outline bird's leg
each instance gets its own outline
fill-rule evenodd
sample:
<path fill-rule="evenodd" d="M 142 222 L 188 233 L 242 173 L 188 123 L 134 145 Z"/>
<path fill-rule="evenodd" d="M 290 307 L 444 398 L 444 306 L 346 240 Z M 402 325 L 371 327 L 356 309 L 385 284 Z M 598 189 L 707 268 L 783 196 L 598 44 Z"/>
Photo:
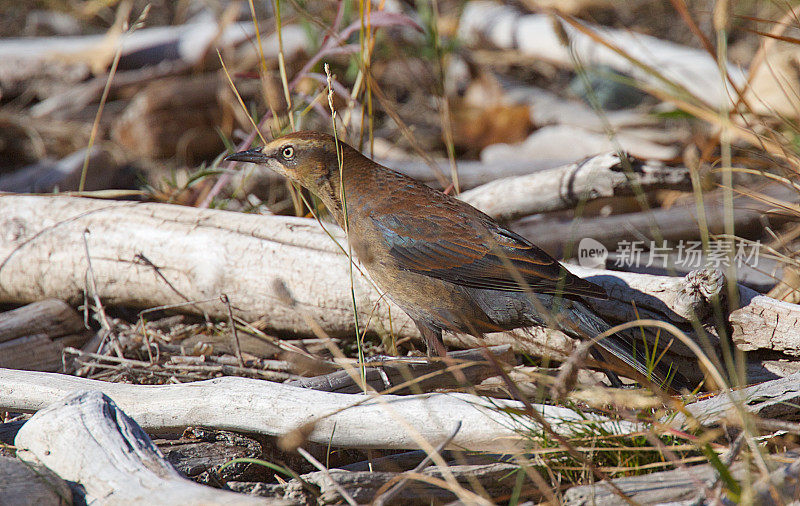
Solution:
<path fill-rule="evenodd" d="M 464 373 L 460 368 L 456 367 L 457 361 L 447 355 L 447 351 L 443 343 L 441 329 L 427 324 L 415 321 L 426 343 L 428 359 L 438 355 L 441 359 L 442 366 L 450 369 L 451 373 L 458 383 L 468 388 L 471 385 Z"/>
<path fill-rule="evenodd" d="M 442 333 L 441 329 L 435 328 L 424 323 L 415 322 L 423 337 L 424 338 L 427 350 L 427 355 L 429 358 L 437 355 L 441 357 L 447 357 L 447 351 L 442 340 Z"/>
<path fill-rule="evenodd" d="M 615 373 L 607 369 L 601 369 L 606 375 L 612 387 L 617 388 L 623 387 L 623 383 Z M 597 361 L 601 363 L 605 362 L 603 355 L 597 348 L 593 347 L 590 350 L 590 352 Z"/>

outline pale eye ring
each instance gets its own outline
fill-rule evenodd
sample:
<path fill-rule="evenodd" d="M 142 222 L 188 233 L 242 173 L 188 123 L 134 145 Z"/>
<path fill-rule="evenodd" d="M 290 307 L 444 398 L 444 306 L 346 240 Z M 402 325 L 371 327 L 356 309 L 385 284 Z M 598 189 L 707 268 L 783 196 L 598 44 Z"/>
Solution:
<path fill-rule="evenodd" d="M 287 160 L 291 160 L 294 156 L 295 155 L 293 146 L 284 146 L 286 147 L 282 148 L 281 153 L 282 157 Z"/>

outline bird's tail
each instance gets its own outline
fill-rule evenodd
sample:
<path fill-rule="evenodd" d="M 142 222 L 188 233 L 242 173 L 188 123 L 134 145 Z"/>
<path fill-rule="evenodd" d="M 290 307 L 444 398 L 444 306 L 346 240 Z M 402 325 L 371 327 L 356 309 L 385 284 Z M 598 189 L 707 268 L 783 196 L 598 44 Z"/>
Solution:
<path fill-rule="evenodd" d="M 613 334 L 598 341 L 597 346 L 617 357 L 644 377 L 663 388 L 678 391 L 685 389 L 692 391 L 696 386 L 683 375 L 672 362 L 656 359 L 661 356 L 660 352 L 654 352 L 652 344 L 646 342 L 643 336 L 637 339 L 633 331 L 627 332 L 623 331 Z M 611 325 L 593 311 L 590 307 L 579 301 L 563 301 L 571 305 L 572 310 L 567 313 L 572 317 L 570 321 L 564 323 L 563 331 L 575 335 L 574 326 L 587 337 L 592 338 L 610 329 Z"/>

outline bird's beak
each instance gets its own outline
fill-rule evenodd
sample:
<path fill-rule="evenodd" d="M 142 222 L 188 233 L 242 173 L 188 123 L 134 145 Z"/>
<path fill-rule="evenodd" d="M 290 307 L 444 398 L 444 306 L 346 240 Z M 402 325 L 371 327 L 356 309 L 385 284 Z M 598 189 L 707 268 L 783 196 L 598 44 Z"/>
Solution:
<path fill-rule="evenodd" d="M 231 154 L 224 158 L 225 161 L 234 161 L 256 163 L 266 163 L 269 157 L 263 153 L 262 148 L 253 148 L 251 149 Z"/>

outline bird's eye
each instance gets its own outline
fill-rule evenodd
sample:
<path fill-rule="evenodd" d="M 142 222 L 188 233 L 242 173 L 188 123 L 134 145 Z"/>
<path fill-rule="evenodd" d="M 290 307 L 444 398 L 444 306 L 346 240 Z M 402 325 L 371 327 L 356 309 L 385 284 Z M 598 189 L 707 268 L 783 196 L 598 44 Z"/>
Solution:
<path fill-rule="evenodd" d="M 281 150 L 281 154 L 283 158 L 287 160 L 291 160 L 294 156 L 294 148 L 291 146 L 286 146 Z"/>

